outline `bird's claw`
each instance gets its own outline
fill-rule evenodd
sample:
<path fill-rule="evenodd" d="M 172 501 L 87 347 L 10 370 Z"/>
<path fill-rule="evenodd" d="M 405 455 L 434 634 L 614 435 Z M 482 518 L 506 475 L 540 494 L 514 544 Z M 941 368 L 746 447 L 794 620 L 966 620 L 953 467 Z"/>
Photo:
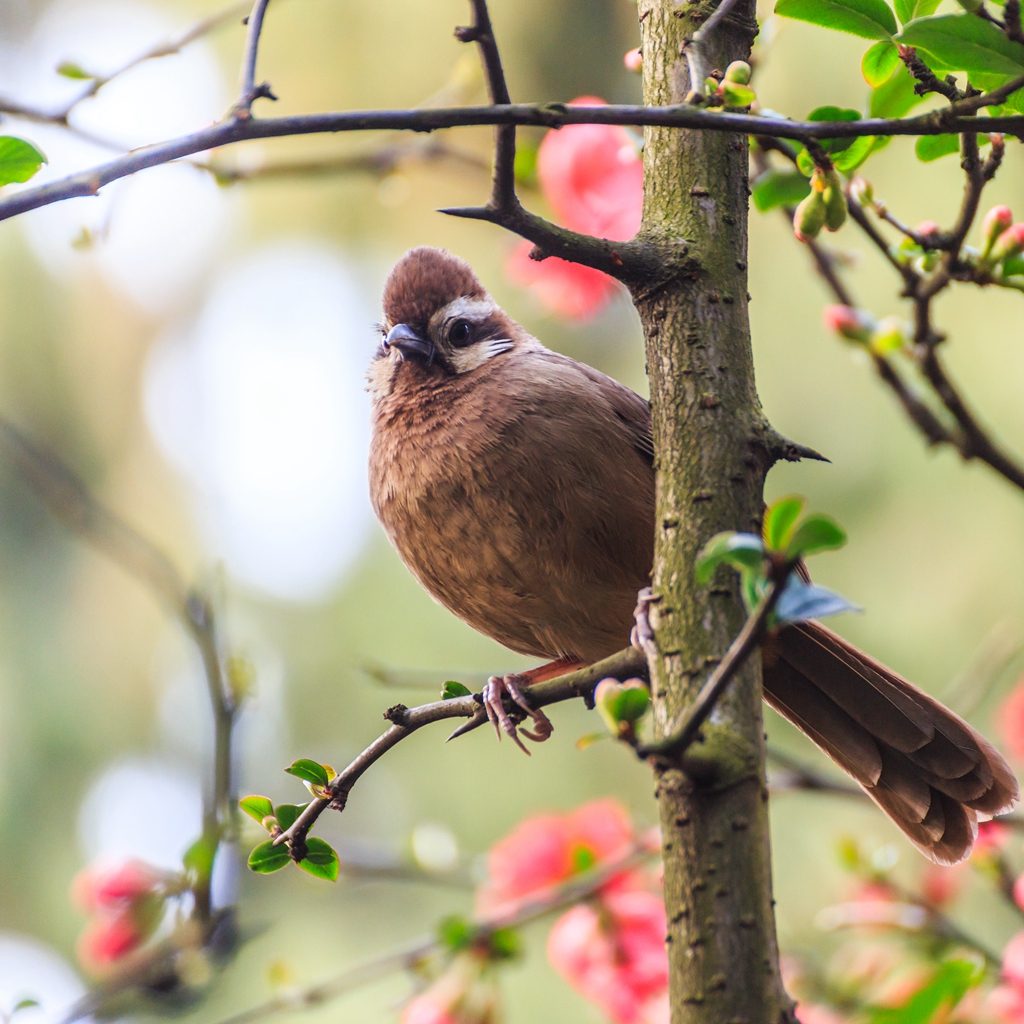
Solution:
<path fill-rule="evenodd" d="M 644 653 L 649 663 L 657 658 L 657 650 L 654 637 L 654 630 L 650 622 L 649 613 L 650 607 L 661 600 L 660 596 L 655 594 L 651 587 L 645 587 L 639 591 L 634 612 L 635 625 L 631 631 L 630 640 L 632 646 Z"/>
<path fill-rule="evenodd" d="M 490 676 L 482 692 L 483 702 L 488 718 L 494 726 L 500 740 L 502 732 L 509 736 L 525 754 L 531 754 L 519 736 L 525 736 L 535 742 L 542 742 L 548 739 L 554 728 L 549 718 L 539 709 L 534 709 L 526 699 L 520 687 L 520 682 L 524 681 L 524 677 L 513 674 L 502 676 Z M 513 702 L 525 711 L 532 723 L 533 729 L 518 728 L 504 709 L 503 699 L 506 693 Z"/>

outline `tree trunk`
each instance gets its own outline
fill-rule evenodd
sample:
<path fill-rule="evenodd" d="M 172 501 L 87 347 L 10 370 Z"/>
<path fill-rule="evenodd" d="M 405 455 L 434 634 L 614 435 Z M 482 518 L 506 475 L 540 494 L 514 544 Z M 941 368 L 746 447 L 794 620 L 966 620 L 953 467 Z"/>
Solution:
<path fill-rule="evenodd" d="M 748 154 L 745 136 L 648 127 L 645 131 L 643 239 L 676 252 L 685 242 L 687 270 L 665 284 L 633 285 L 633 297 L 644 327 L 657 459 L 657 527 L 653 588 L 660 599 L 651 614 L 660 659 L 651 669 L 656 732 L 668 733 L 746 618 L 735 575 L 722 571 L 711 589 L 695 585 L 693 562 L 702 545 L 715 533 L 729 529 L 759 531 L 764 478 L 780 443 L 763 416 L 755 388 L 747 307 Z M 754 656 L 734 680 L 704 728 L 702 738 L 682 759 L 665 759 L 654 769 L 663 835 L 672 1024 L 773 1024 L 794 1019 L 779 974 L 773 907 L 759 656 Z M 683 103 L 690 88 L 683 45 L 712 10 L 701 3 L 679 4 L 676 0 L 640 0 L 645 104 Z M 714 33 L 706 50 L 708 72 L 747 57 L 756 28 L 752 2 L 741 0 Z"/>

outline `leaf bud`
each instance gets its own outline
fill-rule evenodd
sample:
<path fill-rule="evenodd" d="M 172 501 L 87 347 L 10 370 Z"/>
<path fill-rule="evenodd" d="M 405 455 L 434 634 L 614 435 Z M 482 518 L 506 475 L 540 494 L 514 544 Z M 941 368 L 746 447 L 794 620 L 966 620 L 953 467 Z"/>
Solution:
<path fill-rule="evenodd" d="M 1000 234 L 993 244 L 989 253 L 990 260 L 994 262 L 1001 262 L 1006 259 L 1017 255 L 1024 251 L 1024 222 L 1019 222 L 1012 225 Z"/>
<path fill-rule="evenodd" d="M 848 340 L 863 343 L 868 343 L 876 325 L 874 319 L 865 311 L 848 306 L 836 304 L 825 307 L 822 318 L 823 324 L 827 329 L 836 333 Z"/>
<path fill-rule="evenodd" d="M 724 73 L 724 81 L 736 83 L 742 85 L 746 85 L 750 82 L 752 71 L 750 66 L 746 61 L 738 60 L 729 64 Z"/>
<path fill-rule="evenodd" d="M 909 329 L 905 322 L 894 316 L 882 318 L 871 332 L 868 342 L 869 348 L 878 355 L 885 355 L 903 348 L 909 339 Z"/>
<path fill-rule="evenodd" d="M 822 193 L 817 189 L 812 187 L 811 193 L 800 202 L 795 211 L 793 223 L 795 236 L 800 241 L 805 242 L 817 237 L 825 223 L 827 211 L 825 202 Z"/>
<path fill-rule="evenodd" d="M 1013 216 L 1010 208 L 1004 205 L 998 205 L 987 212 L 982 223 L 982 231 L 984 239 L 982 254 L 983 258 L 987 257 L 999 236 L 1013 224 Z"/>
<path fill-rule="evenodd" d="M 722 99 L 724 107 L 748 107 L 756 101 L 756 94 L 748 86 L 725 79 L 718 87 L 717 94 Z"/>

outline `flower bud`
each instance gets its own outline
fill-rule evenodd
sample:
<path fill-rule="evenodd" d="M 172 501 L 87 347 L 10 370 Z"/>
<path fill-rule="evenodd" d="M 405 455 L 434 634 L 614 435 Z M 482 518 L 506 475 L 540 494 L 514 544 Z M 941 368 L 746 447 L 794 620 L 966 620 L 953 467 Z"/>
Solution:
<path fill-rule="evenodd" d="M 869 348 L 878 355 L 885 355 L 903 348 L 909 338 L 909 329 L 905 323 L 897 317 L 890 316 L 882 319 L 871 331 L 868 342 Z"/>
<path fill-rule="evenodd" d="M 982 231 L 985 242 L 982 252 L 983 258 L 987 257 L 1000 234 L 1012 226 L 1013 218 L 1011 210 L 1006 205 L 1000 205 L 992 208 L 985 216 L 982 223 Z"/>
<path fill-rule="evenodd" d="M 850 183 L 849 190 L 850 198 L 856 202 L 861 207 L 868 206 L 873 203 L 873 185 L 861 177 L 854 177 Z"/>
<path fill-rule="evenodd" d="M 746 61 L 738 60 L 729 64 L 724 74 L 724 81 L 736 83 L 742 85 L 748 84 L 751 78 L 752 71 L 750 66 Z"/>
<path fill-rule="evenodd" d="M 1010 257 L 1020 254 L 1024 249 L 1024 221 L 1012 225 L 1000 234 L 990 249 L 989 257 L 992 262 L 1000 262 Z"/>
<path fill-rule="evenodd" d="M 827 329 L 836 333 L 848 340 L 864 343 L 868 342 L 875 327 L 875 320 L 865 311 L 842 305 L 830 305 L 824 308 L 822 318 L 823 324 Z"/>
<path fill-rule="evenodd" d="M 633 72 L 640 72 L 642 69 L 642 56 L 641 49 L 638 47 L 628 51 L 624 54 L 623 61 L 626 70 Z"/>
<path fill-rule="evenodd" d="M 822 192 L 812 187 L 811 193 L 800 202 L 795 211 L 793 223 L 795 236 L 800 241 L 805 242 L 817 237 L 825 224 L 827 213 L 827 208 Z"/>
<path fill-rule="evenodd" d="M 918 224 L 915 229 L 915 233 L 919 236 L 922 241 L 928 242 L 933 236 L 937 236 L 941 234 L 941 227 L 934 221 L 927 220 Z"/>
<path fill-rule="evenodd" d="M 838 178 L 834 178 L 828 182 L 823 195 L 826 208 L 825 226 L 831 233 L 837 230 L 845 223 L 847 216 L 847 209 L 846 198 Z"/>

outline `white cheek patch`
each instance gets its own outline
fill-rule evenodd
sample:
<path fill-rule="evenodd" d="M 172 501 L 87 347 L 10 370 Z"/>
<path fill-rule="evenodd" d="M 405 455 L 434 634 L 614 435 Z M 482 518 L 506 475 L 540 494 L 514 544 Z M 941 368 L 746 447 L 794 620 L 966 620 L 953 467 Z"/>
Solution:
<path fill-rule="evenodd" d="M 456 374 L 462 374 L 474 370 L 493 357 L 508 351 L 513 347 L 513 340 L 504 338 L 485 340 L 470 346 L 454 350 L 448 358 Z"/>
<path fill-rule="evenodd" d="M 496 307 L 492 299 L 463 296 L 450 302 L 431 317 L 429 328 L 432 335 L 439 330 L 447 321 L 455 319 L 465 319 L 473 323 L 481 323 L 489 318 L 494 312 Z"/>

